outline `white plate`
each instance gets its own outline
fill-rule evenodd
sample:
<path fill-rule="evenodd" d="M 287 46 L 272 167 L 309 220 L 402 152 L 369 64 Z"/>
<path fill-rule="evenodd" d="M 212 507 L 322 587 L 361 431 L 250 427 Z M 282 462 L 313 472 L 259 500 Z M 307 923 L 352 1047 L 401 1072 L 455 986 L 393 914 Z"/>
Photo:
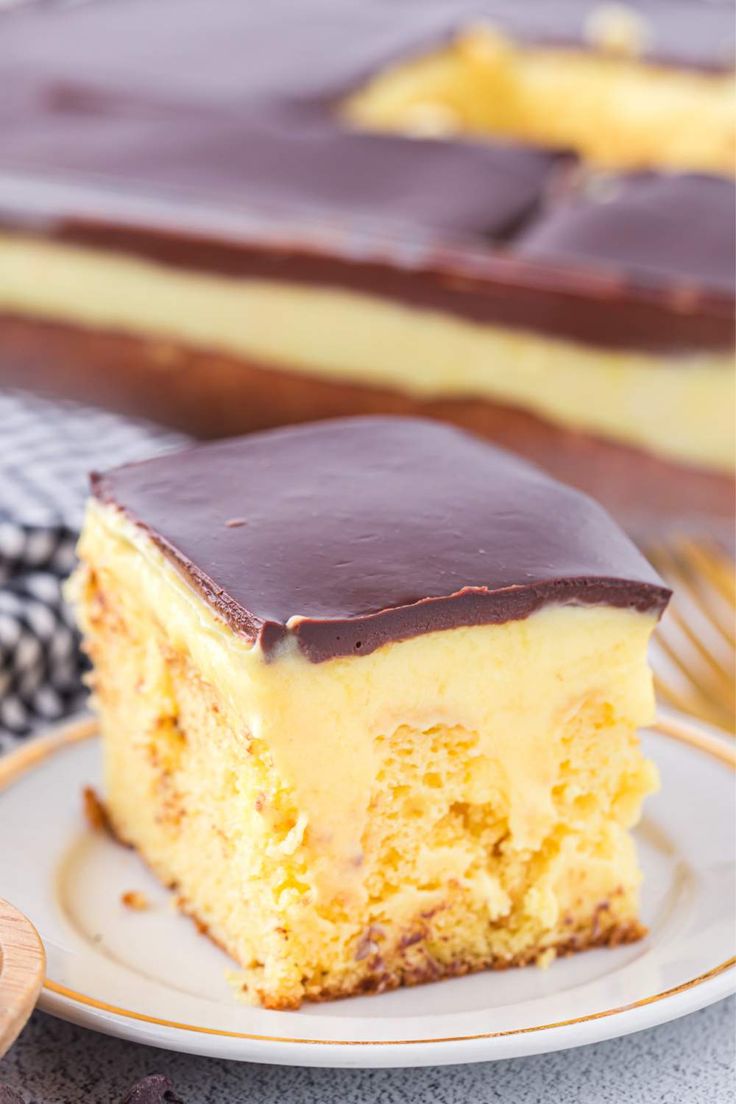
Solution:
<path fill-rule="evenodd" d="M 34 920 L 46 945 L 48 972 L 40 1003 L 47 1012 L 106 1033 L 170 1049 L 260 1062 L 355 1067 L 444 1064 L 504 1058 L 571 1047 L 633 1032 L 698 1009 L 736 990 L 734 935 L 736 899 L 734 750 L 730 744 L 689 722 L 668 719 L 644 735 L 646 750 L 660 766 L 663 787 L 647 804 L 647 815 L 637 834 L 645 875 L 642 912 L 651 934 L 640 943 L 613 950 L 592 951 L 559 961 L 546 971 L 534 968 L 476 975 L 386 994 L 305 1007 L 299 1012 L 272 1012 L 238 1002 L 225 979 L 232 963 L 180 915 L 134 853 L 87 829 L 82 816 L 81 787 L 99 782 L 99 749 L 92 721 L 80 721 L 0 760 L 0 891 Z M 120 905 L 122 892 L 142 890 L 153 904 L 146 912 L 133 912 Z"/>

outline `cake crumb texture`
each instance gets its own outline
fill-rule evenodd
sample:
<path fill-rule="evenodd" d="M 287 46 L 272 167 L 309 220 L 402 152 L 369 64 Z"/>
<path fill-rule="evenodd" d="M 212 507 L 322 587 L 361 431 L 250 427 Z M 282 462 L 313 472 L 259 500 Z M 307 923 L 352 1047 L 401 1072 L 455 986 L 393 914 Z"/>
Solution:
<path fill-rule="evenodd" d="M 121 904 L 126 908 L 132 911 L 146 911 L 150 908 L 150 903 L 147 897 L 143 892 L 135 890 L 129 890 L 122 893 L 121 898 Z"/>
<path fill-rule="evenodd" d="M 434 633 L 380 649 L 370 656 L 314 665 L 300 658 L 264 663 L 244 650 L 242 670 L 218 667 L 215 647 L 229 636 L 144 536 L 130 541 L 132 526 L 109 508 L 92 508 L 81 546 L 83 565 L 75 585 L 90 655 L 104 741 L 106 806 L 117 837 L 136 847 L 164 884 L 176 886 L 180 907 L 239 963 L 246 995 L 270 1008 L 297 1008 L 302 1001 L 381 991 L 478 970 L 541 962 L 582 948 L 633 941 L 645 932 L 638 918 L 639 869 L 629 828 L 636 822 L 644 795 L 656 788 L 656 770 L 643 756 L 634 730 L 651 712 L 651 687 L 644 656 L 653 618 L 626 609 L 557 607 L 516 622 Z M 368 689 L 371 700 L 382 704 L 380 676 L 388 682 L 388 709 L 345 749 L 323 702 L 318 712 L 299 679 Z M 438 645 L 444 649 L 443 670 L 458 647 L 460 666 L 471 673 L 458 702 L 488 682 L 499 701 L 463 718 L 431 665 Z M 247 701 L 265 693 L 254 681 L 277 679 L 274 702 L 282 702 L 284 730 L 248 718 Z M 424 675 L 431 704 L 423 723 L 408 689 L 402 702 L 397 686 L 412 687 Z M 366 705 L 356 698 L 351 716 L 362 722 Z"/>
<path fill-rule="evenodd" d="M 452 43 L 423 56 L 403 59 L 379 72 L 349 98 L 344 110 L 351 123 L 372 130 L 396 131 L 426 137 L 445 137 L 459 134 L 506 137 L 543 146 L 570 148 L 597 165 L 619 169 L 663 168 L 734 174 L 736 88 L 732 72 L 706 72 L 653 63 L 644 56 L 649 28 L 639 12 L 609 5 L 591 9 L 588 24 L 589 50 L 517 43 L 490 24 L 479 24 L 457 35 Z"/>

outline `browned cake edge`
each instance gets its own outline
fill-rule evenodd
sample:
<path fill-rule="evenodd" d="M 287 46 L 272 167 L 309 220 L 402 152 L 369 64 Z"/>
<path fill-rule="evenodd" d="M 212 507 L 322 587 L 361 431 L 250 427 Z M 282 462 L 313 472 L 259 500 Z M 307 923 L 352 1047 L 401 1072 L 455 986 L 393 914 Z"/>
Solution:
<path fill-rule="evenodd" d="M 671 461 L 635 448 L 555 425 L 525 410 L 476 397 L 421 399 L 390 389 L 328 380 L 220 352 L 193 348 L 173 342 L 108 331 L 98 331 L 6 314 L 0 316 L 0 382 L 101 405 L 130 415 L 145 416 L 201 437 L 221 437 L 282 425 L 340 416 L 382 413 L 431 416 L 473 431 L 532 460 L 558 478 L 594 495 L 631 528 L 645 530 L 653 525 L 729 525 L 734 515 L 734 482 L 730 476 Z"/>
<path fill-rule="evenodd" d="M 361 995 L 376 994 L 490 970 L 498 971 L 538 964 L 541 956 L 550 948 L 531 949 L 510 958 L 495 956 L 479 961 L 458 959 L 449 964 L 438 963 L 427 951 L 421 963 L 394 958 L 393 968 L 388 967 L 378 951 L 366 961 L 366 972 L 355 985 L 325 986 L 318 991 L 311 990 L 304 1000 L 315 1003 Z M 639 941 L 648 934 L 648 928 L 636 918 L 622 922 L 609 919 L 610 901 L 602 901 L 594 908 L 591 922 L 587 929 L 579 929 L 571 933 L 568 939 L 553 946 L 555 957 L 566 957 L 584 951 L 606 947 L 613 948 Z M 117 827 L 105 803 L 95 793 L 95 801 L 105 812 L 105 829 L 119 845 L 134 850 L 148 869 L 175 897 L 176 906 L 180 913 L 192 921 L 198 931 L 237 963 L 237 958 L 223 940 L 217 937 L 206 922 L 198 916 L 196 908 L 181 895 L 177 884 L 166 880 L 145 855 L 126 839 Z M 285 1011 L 298 1009 L 303 1001 L 278 1000 L 271 994 L 258 991 L 252 994 L 261 1006 L 272 1010 Z M 421 948 L 422 935 L 412 928 L 399 941 L 399 946 L 412 951 L 412 959 Z"/>

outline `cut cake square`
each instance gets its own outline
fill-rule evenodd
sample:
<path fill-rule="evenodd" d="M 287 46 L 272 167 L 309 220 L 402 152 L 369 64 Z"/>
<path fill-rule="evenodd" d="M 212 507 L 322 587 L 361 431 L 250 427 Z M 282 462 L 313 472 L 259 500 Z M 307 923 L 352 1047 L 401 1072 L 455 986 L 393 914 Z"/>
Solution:
<path fill-rule="evenodd" d="M 653 717 L 653 693 L 645 650 L 669 593 L 629 540 L 594 502 L 516 458 L 453 428 L 415 418 L 360 418 L 321 423 L 212 444 L 94 476 L 74 589 L 89 655 L 104 747 L 105 799 L 114 828 L 178 894 L 183 907 L 239 962 L 249 996 L 272 1008 L 426 981 L 489 967 L 519 965 L 591 946 L 634 940 L 644 932 L 638 916 L 639 867 L 630 830 L 657 775 L 640 750 L 636 729 Z"/>

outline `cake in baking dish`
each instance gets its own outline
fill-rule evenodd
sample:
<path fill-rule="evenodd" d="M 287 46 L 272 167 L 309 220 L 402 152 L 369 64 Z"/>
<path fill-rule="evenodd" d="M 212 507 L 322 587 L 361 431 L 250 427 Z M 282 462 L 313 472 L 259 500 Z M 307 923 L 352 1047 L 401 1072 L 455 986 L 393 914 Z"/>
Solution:
<path fill-rule="evenodd" d="M 633 940 L 644 934 L 638 911 L 639 867 L 630 831 L 657 776 L 638 745 L 637 730 L 654 712 L 646 644 L 669 594 L 641 555 L 599 506 L 528 464 L 454 428 L 416 419 L 363 417 L 279 430 L 193 449 L 95 476 L 73 587 L 86 643 L 104 748 L 105 798 L 114 832 L 137 850 L 165 883 L 175 886 L 183 908 L 240 964 L 247 994 L 270 1008 L 424 982 L 477 970 L 527 964 L 584 948 Z"/>
<path fill-rule="evenodd" d="M 209 1 L 203 22 L 201 0 L 126 0 L 126 4 L 20 5 L 0 14 L 0 84 L 14 94 L 0 109 L 0 380 L 81 398 L 214 437 L 318 418 L 360 414 L 421 414 L 451 421 L 522 453 L 557 477 L 591 492 L 636 529 L 730 522 L 734 495 L 734 239 L 736 128 L 732 14 L 728 7 L 694 0 L 634 0 L 622 6 L 590 0 L 331 0 Z"/>

